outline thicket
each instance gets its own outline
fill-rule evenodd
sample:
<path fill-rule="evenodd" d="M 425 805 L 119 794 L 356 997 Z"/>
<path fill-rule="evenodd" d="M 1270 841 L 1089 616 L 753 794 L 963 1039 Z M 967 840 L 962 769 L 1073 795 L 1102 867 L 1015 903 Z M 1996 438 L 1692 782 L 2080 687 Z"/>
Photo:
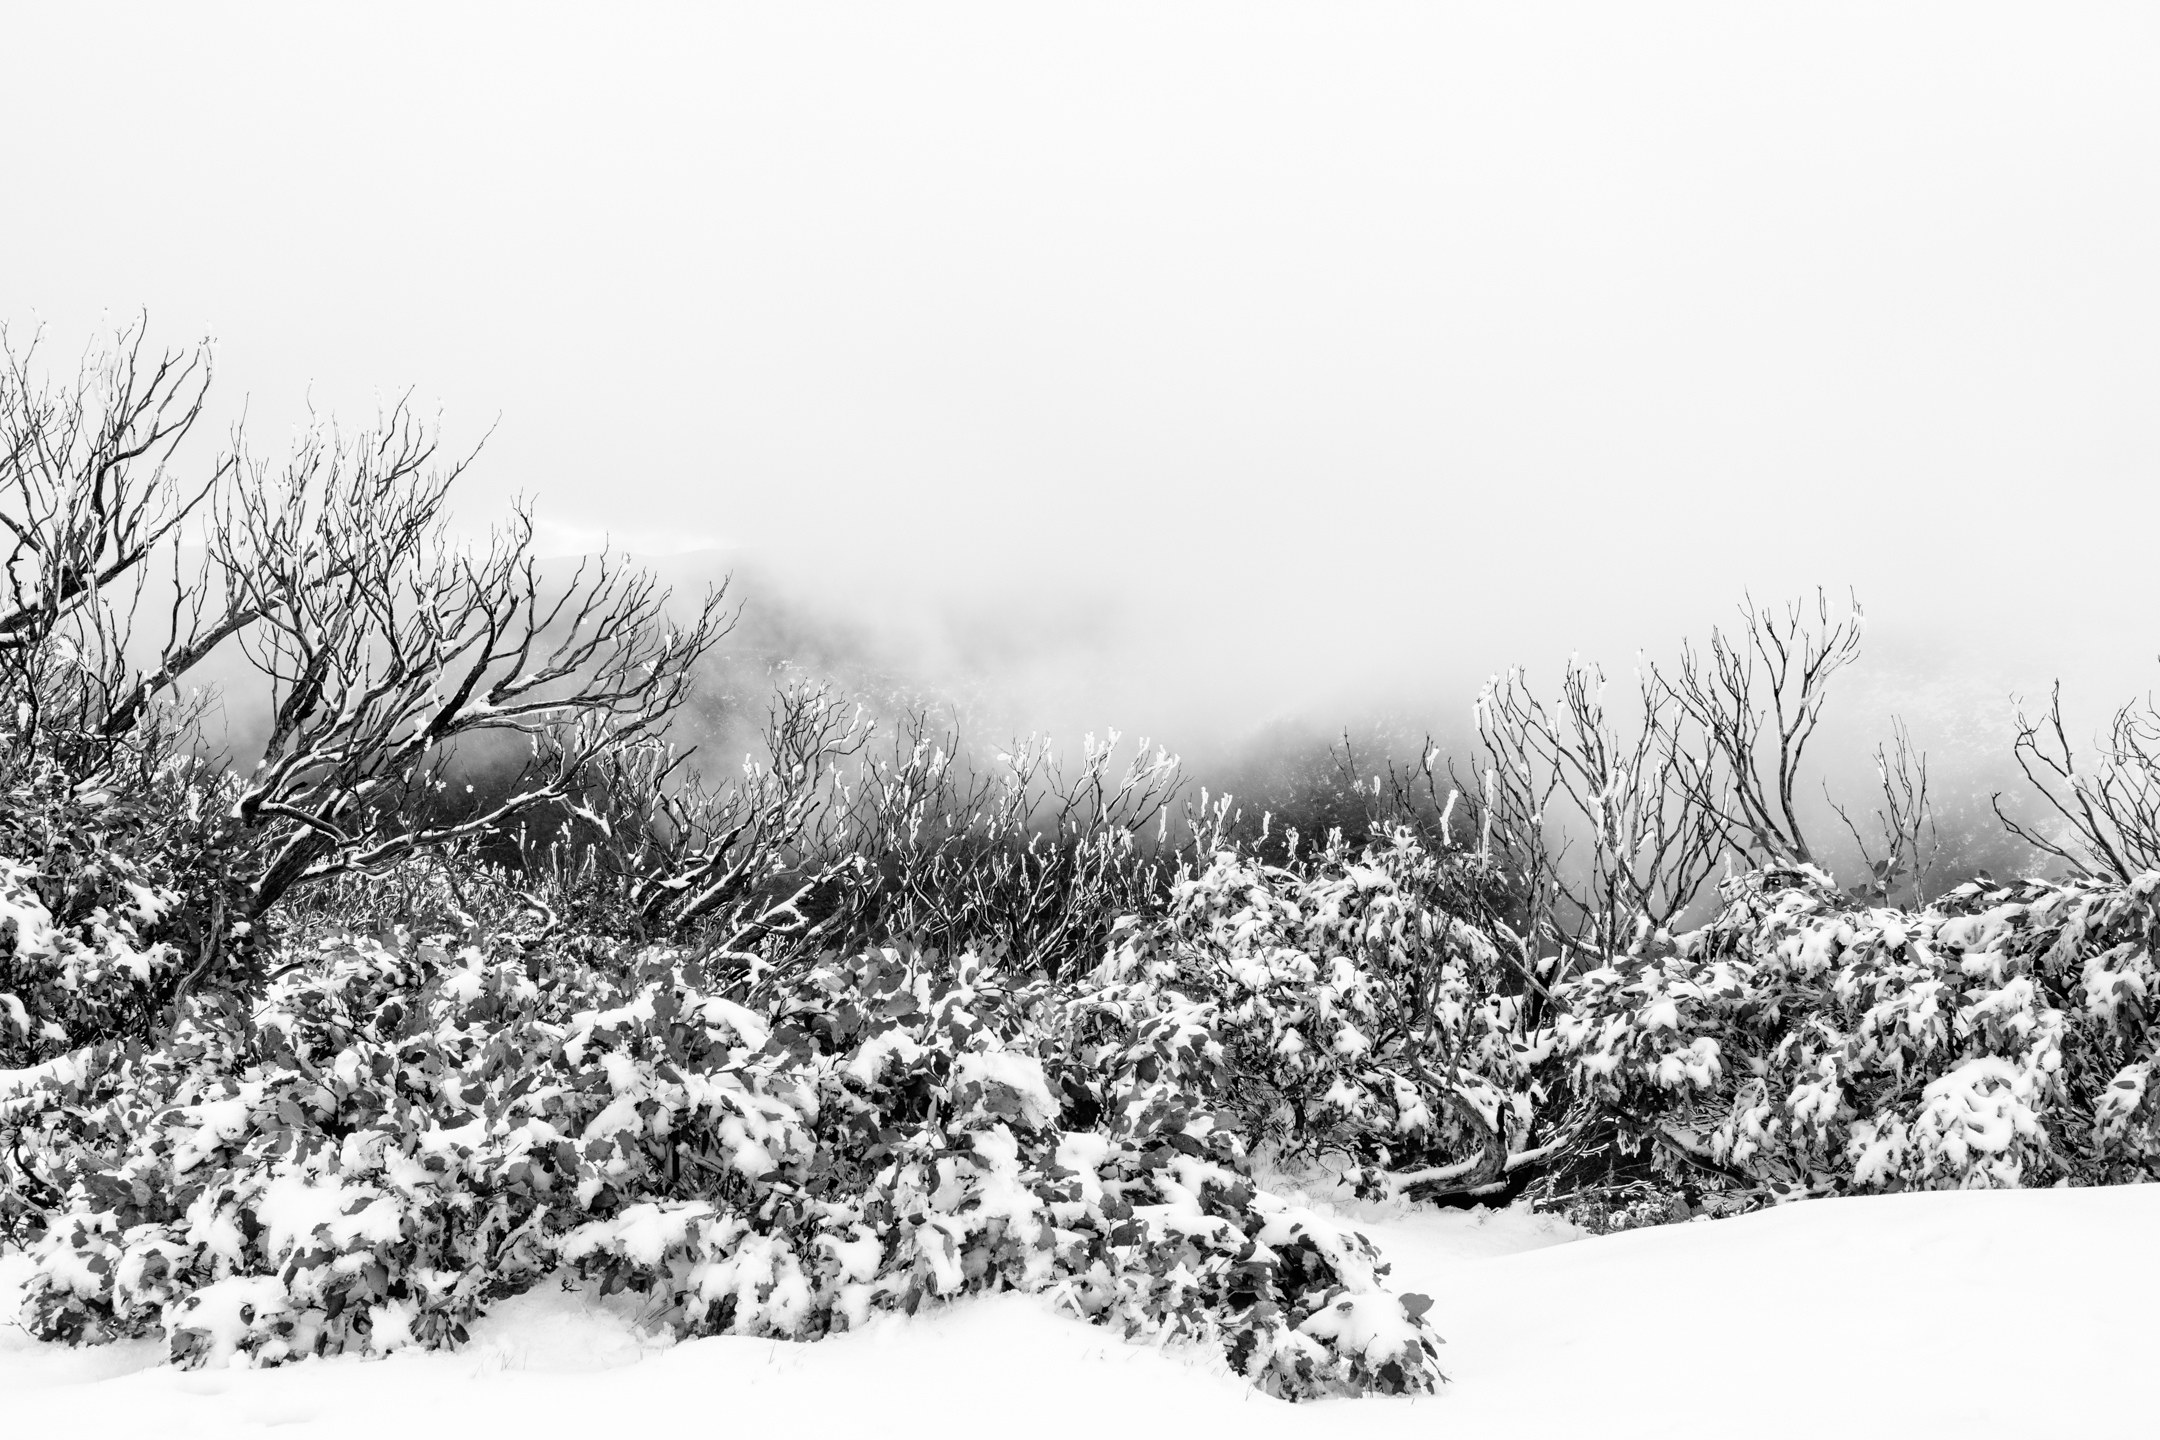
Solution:
<path fill-rule="evenodd" d="M 1811 804 L 1808 756 L 1831 678 L 1858 654 L 1858 610 L 1759 607 L 1614 703 L 1598 671 L 1572 666 L 1551 699 L 1509 674 L 1480 696 L 1478 760 L 1458 771 L 1433 747 L 1369 771 L 1350 748 L 1298 784 L 1313 814 L 1282 816 L 1189 786 L 1168 755 L 1091 740 L 1069 761 L 1038 741 L 987 753 L 923 714 L 879 726 L 835 692 L 795 681 L 776 690 L 761 753 L 724 778 L 669 745 L 668 724 L 728 621 L 717 594 L 679 612 L 643 575 L 607 560 L 551 580 L 532 558 L 523 516 L 478 546 L 452 540 L 442 510 L 457 470 L 405 411 L 350 439 L 326 427 L 273 466 L 234 445 L 189 471 L 208 356 L 149 356 L 134 332 L 64 385 L 40 380 L 34 347 L 0 374 L 8 587 L 0 622 L 0 1224 L 35 1260 L 23 1323 L 57 1341 L 159 1334 L 187 1365 L 455 1344 L 489 1303 L 560 1272 L 650 1295 L 653 1318 L 684 1332 L 812 1338 L 971 1291 L 1015 1287 L 1128 1334 L 1202 1339 L 1277 1395 L 1428 1390 L 1441 1379 L 1424 1297 L 1398 1294 L 1364 1238 L 1255 1184 L 1254 1158 L 1326 1168 L 1367 1194 L 1466 1203 L 1526 1194 L 1601 1229 L 1829 1193 L 2154 1178 L 2155 721 L 2124 710 L 2094 766 L 2077 764 L 2057 705 L 2015 738 L 2045 821 L 2004 817 L 2068 878 L 1946 884 L 1932 858 L 1925 758 L 1896 730 L 1872 808 Z M 270 711 L 260 763 L 223 764 L 202 747 L 192 676 L 228 646 L 263 672 Z M 519 764 L 467 796 L 459 758 L 511 746 Z M 1859 884 L 1832 882 L 1825 816 L 1863 861 Z"/>

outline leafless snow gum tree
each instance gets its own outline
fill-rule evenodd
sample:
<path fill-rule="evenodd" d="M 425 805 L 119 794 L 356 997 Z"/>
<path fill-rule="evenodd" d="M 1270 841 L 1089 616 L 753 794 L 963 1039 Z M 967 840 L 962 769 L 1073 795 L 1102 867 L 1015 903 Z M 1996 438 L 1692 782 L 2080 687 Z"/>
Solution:
<path fill-rule="evenodd" d="M 239 431 L 211 460 L 191 470 L 181 463 L 203 416 L 212 370 L 209 348 L 152 354 L 139 323 L 124 330 L 65 384 L 40 379 L 37 341 L 6 349 L 0 380 L 0 524 L 6 528 L 0 662 L 18 756 L 49 755 L 79 788 L 94 786 L 118 765 L 183 761 L 201 691 L 190 682 L 213 652 L 234 645 L 269 682 L 269 735 L 253 768 L 226 783 L 216 844 L 232 877 L 235 919 L 254 920 L 295 889 L 339 874 L 376 870 L 418 850 L 497 832 L 575 795 L 594 774 L 655 739 L 683 700 L 695 665 L 727 628 L 721 589 L 677 621 L 651 577 L 606 554 L 557 579 L 543 573 L 522 508 L 477 544 L 452 534 L 446 504 L 467 461 L 443 459 L 435 430 L 401 402 L 370 429 L 348 433 L 325 421 L 275 463 L 252 455 Z M 445 819 L 425 799 L 443 789 L 459 746 L 507 736 L 527 744 L 533 758 L 504 796 L 482 810 Z"/>

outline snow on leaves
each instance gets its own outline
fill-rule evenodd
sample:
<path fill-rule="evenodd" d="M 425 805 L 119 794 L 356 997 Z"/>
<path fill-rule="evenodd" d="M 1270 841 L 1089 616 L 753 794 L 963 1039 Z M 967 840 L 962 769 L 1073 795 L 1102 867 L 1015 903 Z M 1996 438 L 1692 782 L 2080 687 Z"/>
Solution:
<path fill-rule="evenodd" d="M 2160 922 L 2151 884 L 2029 881 L 1999 888 L 1968 884 L 1922 912 L 1849 909 L 1820 872 L 1782 868 L 1729 881 L 1724 912 L 1662 957 L 1627 956 L 1571 985 L 1555 1035 L 1575 1081 L 1643 1142 L 1662 1146 L 1674 1169 L 1707 1188 L 1768 1187 L 1781 1193 L 2007 1186 L 2151 1178 L 2159 1154 L 2147 1088 L 2155 1041 L 2145 1010 Z"/>
<path fill-rule="evenodd" d="M 1205 1042 L 1152 1004 L 1121 1010 L 1117 985 L 1093 1001 L 1009 981 L 973 956 L 938 964 L 884 950 L 830 961 L 796 982 L 752 990 L 720 982 L 694 955 L 650 951 L 620 978 L 586 973 L 535 984 L 515 957 L 344 938 L 275 983 L 253 1023 L 198 1018 L 158 1051 L 99 1053 L 85 1070 L 32 1074 L 10 1116 L 28 1164 L 9 1180 L 60 1198 L 40 1213 L 25 1321 L 41 1336 L 79 1342 L 163 1332 L 178 1363 L 272 1363 L 304 1355 L 455 1345 L 486 1306 L 567 1266 L 607 1290 L 638 1290 L 677 1331 L 807 1339 L 979 1290 L 1018 1288 L 1129 1336 L 1170 1336 L 1219 1345 L 1258 1387 L 1283 1397 L 1433 1388 L 1437 1337 L 1384 1284 L 1385 1267 L 1364 1239 L 1255 1189 L 1236 1133 L 1219 1123 L 1177 1056 Z M 1069 1114 L 1082 1069 L 1096 1076 L 1088 1127 Z"/>
<path fill-rule="evenodd" d="M 1261 1389 L 1283 1396 L 1429 1390 L 1441 1379 L 1423 1298 L 1392 1292 L 1380 1256 L 1356 1233 L 1255 1187 L 1247 1155 L 1336 1156 L 1369 1189 L 1493 1187 L 1523 1167 L 1562 1200 L 1573 1166 L 1643 1156 L 1667 1188 L 1628 1201 L 1627 1223 L 1688 1213 L 1673 1189 L 1732 1205 L 1831 1192 L 2152 1180 L 2160 1166 L 2150 1014 L 2160 883 L 1967 885 L 1926 910 L 1854 909 L 1819 872 L 1778 868 L 1729 881 L 1723 911 L 1698 932 L 1659 936 L 1549 985 L 1536 1008 L 1499 948 L 1455 913 L 1458 860 L 1385 835 L 1356 855 L 1338 843 L 1287 869 L 1225 851 L 1184 874 L 1158 911 L 1119 922 L 1094 974 L 1058 982 L 981 960 L 874 949 L 778 971 L 666 948 L 625 956 L 614 970 L 479 947 L 339 936 L 282 962 L 258 1009 L 198 1006 L 154 1049 L 110 1041 L 0 1076 L 0 1214 L 36 1259 L 24 1321 L 39 1335 L 75 1342 L 161 1332 L 179 1363 L 272 1363 L 299 1356 L 455 1345 L 490 1304 L 562 1272 L 649 1297 L 649 1313 L 679 1331 L 808 1339 L 982 1290 L 1019 1289 L 1123 1334 L 1214 1344 Z M 17 868 L 0 874 L 15 957 L 60 952 Z M 151 921 L 162 897 L 115 890 L 110 934 Z M 84 992 L 136 982 L 116 960 Z"/>

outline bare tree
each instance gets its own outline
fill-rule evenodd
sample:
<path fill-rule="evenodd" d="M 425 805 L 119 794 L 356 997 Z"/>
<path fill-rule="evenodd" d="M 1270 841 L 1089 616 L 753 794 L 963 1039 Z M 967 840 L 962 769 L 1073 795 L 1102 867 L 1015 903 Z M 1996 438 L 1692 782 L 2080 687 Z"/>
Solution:
<path fill-rule="evenodd" d="M 1508 897 L 1505 916 L 1491 917 L 1495 934 L 1543 975 L 1563 956 L 1595 963 L 1656 939 L 1707 889 L 1722 858 L 1739 857 L 1751 864 L 1821 862 L 1799 815 L 1807 752 L 1820 724 L 1830 680 L 1858 656 L 1861 612 L 1835 614 L 1820 591 L 1812 601 L 1769 611 L 1744 602 L 1739 634 L 1713 630 L 1707 653 L 1685 648 L 1676 674 L 1644 668 L 1625 712 L 1611 708 L 1603 670 L 1571 661 L 1553 701 L 1532 692 L 1519 670 L 1494 679 L 1481 693 L 1476 712 L 1486 763 L 1468 780 L 1449 772 L 1445 798 L 1432 752 L 1420 766 L 1389 767 L 1393 816 L 1407 815 L 1445 847 L 1462 846 L 1494 867 Z M 1877 750 L 1884 798 L 1875 818 L 1882 837 L 1872 841 L 1833 799 L 1830 808 L 1848 823 L 1877 882 L 1920 881 L 1934 844 L 1925 759 L 1899 724 L 1894 745 Z"/>
<path fill-rule="evenodd" d="M 2105 735 L 2097 739 L 2095 763 L 2081 767 L 2068 738 L 2057 685 L 2052 688 L 2048 707 L 2036 720 L 2018 712 L 2013 753 L 2029 785 L 2056 822 L 2053 826 L 2011 818 L 2003 809 L 1999 792 L 1993 798 L 1994 811 L 2011 835 L 2085 873 L 2127 883 L 2140 874 L 2160 867 L 2160 716 L 2150 702 L 2118 708 Z"/>
<path fill-rule="evenodd" d="M 532 552 L 530 518 L 520 509 L 482 544 L 460 544 L 447 535 L 442 508 L 463 464 L 438 464 L 434 434 L 401 406 L 376 430 L 344 444 L 333 430 L 312 434 L 275 476 L 260 469 L 214 516 L 210 546 L 230 593 L 229 610 L 250 620 L 237 634 L 245 654 L 272 682 L 273 723 L 262 758 L 233 805 L 234 820 L 261 841 L 248 904 L 258 914 L 297 884 L 389 864 L 415 849 L 505 829 L 521 816 L 571 795 L 589 766 L 654 736 L 685 697 L 693 664 L 726 630 L 722 591 L 709 594 L 685 625 L 673 625 L 651 577 L 608 555 L 580 563 L 565 582 L 547 583 Z M 505 732 L 533 740 L 534 762 L 506 796 L 480 813 L 430 824 L 424 798 L 443 787 L 459 744 Z"/>
<path fill-rule="evenodd" d="M 1819 726 L 1830 680 L 1859 656 L 1863 612 L 1855 599 L 1844 616 L 1834 615 L 1825 592 L 1818 590 L 1813 605 L 1796 601 L 1779 610 L 1760 610 L 1751 599 L 1742 604 L 1743 629 L 1736 638 L 1714 629 L 1707 656 L 1684 648 L 1677 678 L 1656 674 L 1659 685 L 1707 742 L 1676 750 L 1689 800 L 1715 819 L 1725 845 L 1754 860 L 1814 865 L 1821 857 L 1805 835 L 1798 810 L 1804 755 Z"/>
<path fill-rule="evenodd" d="M 924 711 L 902 718 L 887 745 L 872 751 L 873 728 L 861 712 L 821 685 L 793 684 L 780 690 L 767 721 L 763 755 L 747 757 L 741 776 L 712 785 L 689 771 L 687 754 L 656 744 L 628 750 L 589 770 L 566 835 L 541 838 L 529 848 L 528 868 L 552 875 L 544 910 L 600 906 L 587 920 L 648 936 L 696 936 L 709 954 L 746 961 L 753 940 L 787 939 L 801 955 L 818 946 L 906 943 L 945 949 L 986 946 L 1055 973 L 1098 948 L 1116 914 L 1131 912 L 1160 879 L 1169 846 L 1168 803 L 1178 790 L 1177 763 L 1158 749 L 1118 762 L 1118 736 L 1085 741 L 1074 764 L 1038 737 L 986 758 L 971 752 L 956 727 L 938 727 Z M 789 963 L 768 944 L 764 967 Z"/>
<path fill-rule="evenodd" d="M 853 774 L 847 790 L 841 844 L 862 861 L 857 877 L 843 888 L 836 929 L 859 937 L 883 933 L 946 947 L 972 944 L 1000 948 L 1021 962 L 1055 973 L 1091 954 L 1115 916 L 1139 904 L 1158 880 L 1169 837 L 1169 804 L 1181 786 L 1177 761 L 1144 741 L 1120 764 L 1118 733 L 1086 738 L 1072 762 L 1041 736 L 1017 742 L 981 764 L 971 756 L 957 727 L 939 731 L 919 712 L 898 728 L 891 750 Z"/>
<path fill-rule="evenodd" d="M 19 347 L 0 329 L 0 611 L 0 687 L 12 703 L 19 753 L 50 753 L 75 770 L 91 771 L 108 762 L 161 695 L 246 621 L 217 608 L 207 563 L 183 564 L 181 546 L 186 527 L 238 474 L 237 454 L 220 452 L 190 475 L 181 473 L 180 454 L 201 420 L 213 369 L 208 346 L 153 355 L 146 347 L 144 326 L 138 321 L 86 358 L 70 382 L 55 383 L 40 376 L 38 337 Z M 155 574 L 167 574 L 170 594 L 146 612 Z"/>
<path fill-rule="evenodd" d="M 54 757 L 79 781 L 96 780 L 125 752 L 173 753 L 170 700 L 184 679 L 222 645 L 237 645 L 271 682 L 271 727 L 261 762 L 235 786 L 229 821 L 214 842 L 242 884 L 241 911 L 255 917 L 300 883 L 386 865 L 415 850 L 495 831 L 564 796 L 597 760 L 649 740 L 684 698 L 693 665 L 727 626 L 719 592 L 677 626 L 651 578 L 605 555 L 558 583 L 542 576 L 522 510 L 481 545 L 456 544 L 445 527 L 444 502 L 464 464 L 439 462 L 434 434 L 400 405 L 379 428 L 344 442 L 334 429 L 317 429 L 278 467 L 245 460 L 241 440 L 186 477 L 175 458 L 202 416 L 211 373 L 207 348 L 152 358 L 137 323 L 63 384 L 38 380 L 36 341 L 18 350 L 0 343 L 0 497 L 0 686 L 16 729 L 14 751 Z M 459 745 L 506 734 L 531 740 L 535 760 L 508 796 L 480 813 L 439 821 L 424 798 L 443 789 Z M 171 591 L 148 608 L 154 561 L 170 565 Z M 193 525 L 206 549 L 192 567 L 180 557 Z"/>
<path fill-rule="evenodd" d="M 1687 783 L 1710 762 L 1683 706 L 1648 672 L 1639 679 L 1637 716 L 1625 726 L 1606 708 L 1606 677 L 1598 667 L 1570 663 L 1556 708 L 1536 698 L 1516 671 L 1486 687 L 1478 703 L 1479 726 L 1493 774 L 1493 826 L 1513 865 L 1536 872 L 1558 902 L 1548 912 L 1563 948 L 1595 956 L 1611 955 L 1675 919 L 1701 893 L 1724 846 L 1717 818 Z M 1564 828 L 1586 838 L 1580 865 L 1564 867 L 1565 844 L 1550 837 Z"/>
<path fill-rule="evenodd" d="M 579 909 L 598 930 L 619 929 L 640 937 L 702 933 L 711 952 L 746 959 L 745 947 L 763 938 L 807 935 L 813 923 L 805 904 L 850 863 L 831 843 L 839 771 L 869 740 L 870 726 L 863 713 L 820 684 L 792 683 L 778 690 L 767 720 L 764 756 L 747 755 L 736 779 L 711 785 L 688 765 L 693 753 L 654 739 L 585 763 L 565 833 L 528 846 L 527 871 L 550 875 L 557 903 Z"/>
<path fill-rule="evenodd" d="M 1939 833 L 1930 801 L 1927 756 L 1915 746 L 1903 721 L 1892 718 L 1893 740 L 1875 751 L 1880 800 L 1873 816 L 1872 834 L 1824 789 L 1825 795 L 1852 838 L 1870 878 L 1849 889 L 1856 898 L 1888 905 L 1901 886 L 1909 885 L 1914 906 L 1925 903 L 1927 878 L 1940 846 Z"/>

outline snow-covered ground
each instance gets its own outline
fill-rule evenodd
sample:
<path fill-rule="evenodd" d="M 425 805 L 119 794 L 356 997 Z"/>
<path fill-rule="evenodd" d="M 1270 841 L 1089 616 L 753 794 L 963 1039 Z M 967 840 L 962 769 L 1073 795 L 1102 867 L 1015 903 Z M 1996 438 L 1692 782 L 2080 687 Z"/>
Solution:
<path fill-rule="evenodd" d="M 377 1361 L 314 1361 L 271 1371 L 173 1371 L 150 1342 L 71 1352 L 0 1330 L 0 1430 L 9 1436 L 239 1436 L 274 1426 L 299 1436 L 795 1433 L 808 1424 L 839 1435 L 1216 1436 L 1622 1437 L 1704 1432 L 1734 1436 L 2018 1436 L 2140 1433 L 2158 1424 L 2149 1380 L 2160 1279 L 2160 1186 L 2111 1189 L 1942 1193 L 1806 1203 L 1746 1217 L 1587 1239 L 1529 1212 L 1353 1211 L 1395 1264 L 1398 1281 L 1432 1296 L 1451 1384 L 1437 1397 L 1289 1405 L 1255 1395 L 1210 1353 L 1131 1346 L 1021 1295 L 985 1298 L 810 1345 L 719 1338 L 672 1345 L 641 1332 L 633 1306 L 548 1286 L 504 1305 L 479 1324 L 466 1350 Z M 0 1306 L 12 1313 L 24 1262 L 0 1258 Z"/>

